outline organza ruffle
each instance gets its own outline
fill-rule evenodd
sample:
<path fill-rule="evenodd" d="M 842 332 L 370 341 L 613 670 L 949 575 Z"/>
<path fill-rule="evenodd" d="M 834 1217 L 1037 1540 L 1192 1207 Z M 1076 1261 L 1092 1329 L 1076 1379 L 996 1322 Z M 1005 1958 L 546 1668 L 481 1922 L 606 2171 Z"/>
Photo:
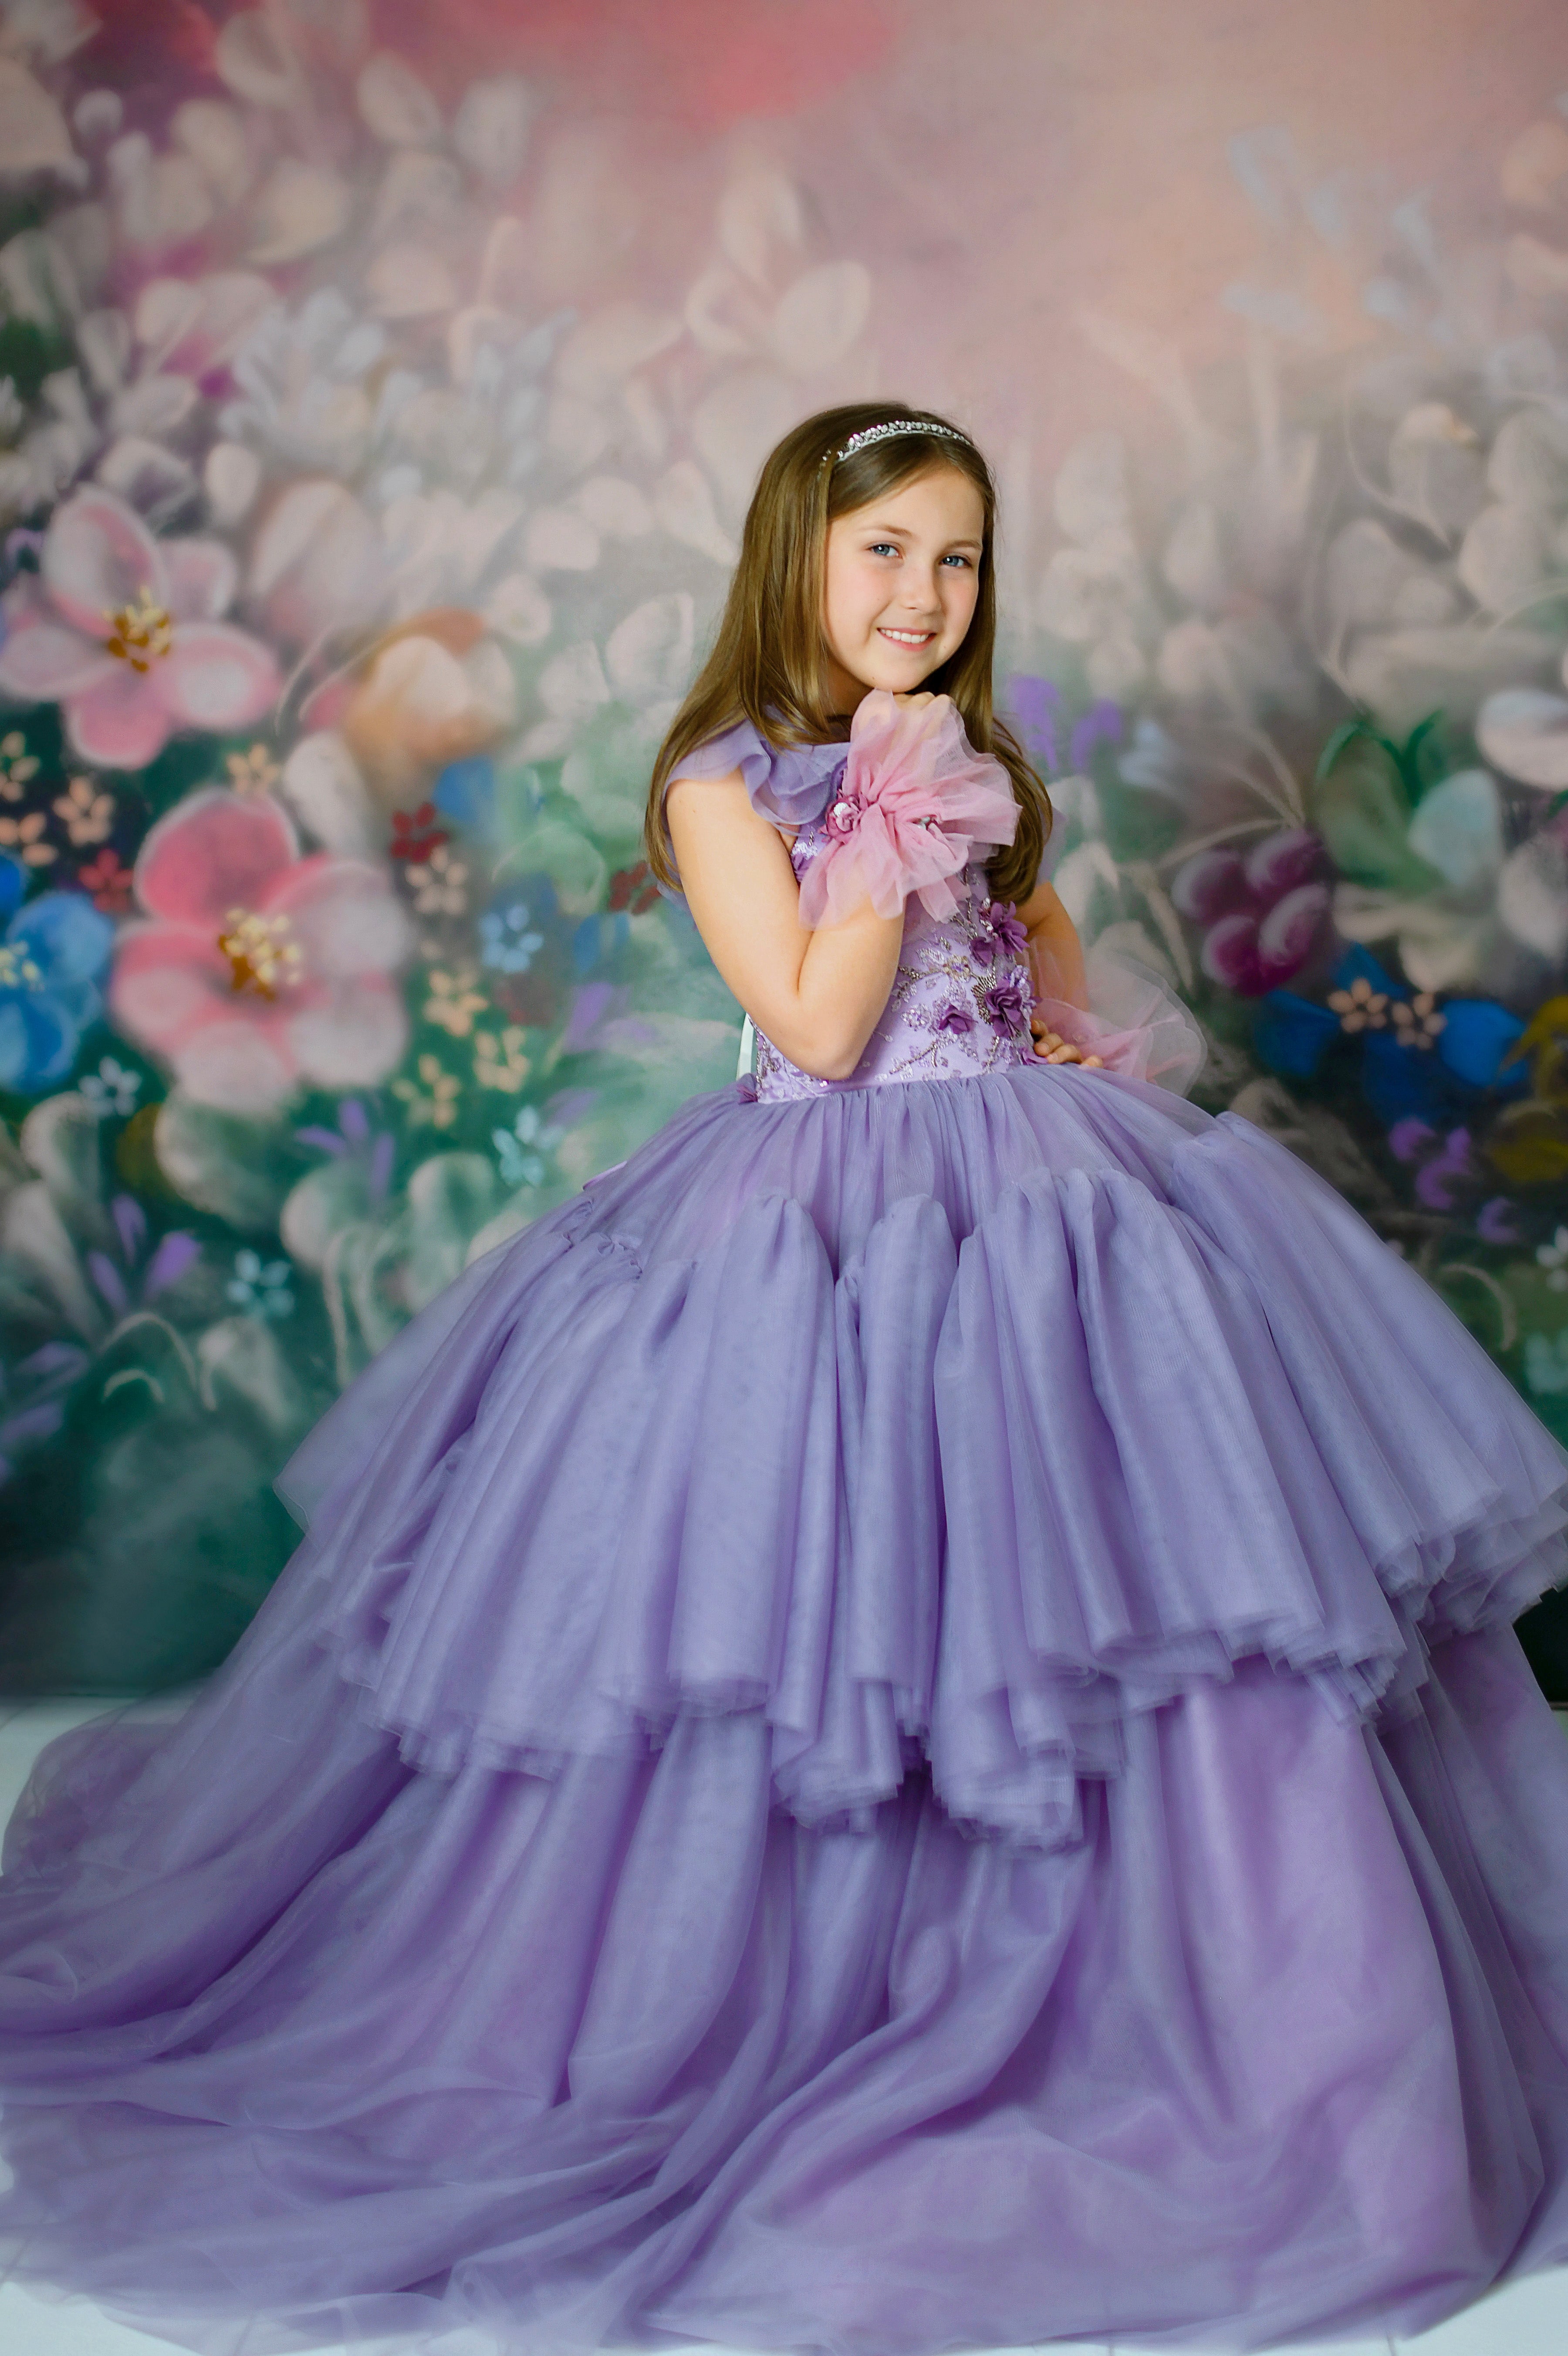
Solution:
<path fill-rule="evenodd" d="M 1208 1042 L 1200 1022 L 1162 976 L 1132 952 L 1097 941 L 1084 958 L 1086 1006 L 1061 995 L 1061 980 L 1050 951 L 1037 945 L 1030 953 L 1035 987 L 1034 1012 L 1061 1036 L 1100 1060 L 1101 1067 L 1155 1083 L 1181 1096 L 1189 1091 L 1208 1060 Z"/>
<path fill-rule="evenodd" d="M 719 779 L 739 770 L 752 806 L 774 824 L 800 829 L 818 819 L 848 755 L 846 744 L 782 746 L 770 744 L 750 720 L 742 720 L 676 761 L 666 782 L 665 791 L 679 778 Z M 675 865 L 667 816 L 661 805 L 660 819 L 667 853 Z M 665 897 L 677 901 L 684 895 L 661 883 L 658 888 Z"/>
<path fill-rule="evenodd" d="M 903 706 L 889 692 L 875 690 L 864 697 L 854 715 L 844 774 L 822 822 L 825 840 L 800 878 L 799 921 L 810 929 L 840 922 L 864 899 L 882 916 L 896 916 L 912 895 L 938 922 L 955 915 L 965 886 L 953 887 L 978 846 L 997 847 L 1013 841 L 1020 817 L 1010 779 L 999 762 L 972 751 L 955 707 L 944 697 L 923 706 Z"/>
<path fill-rule="evenodd" d="M 1443 1645 L 1408 1718 L 1379 1732 L 1332 1718 L 1306 1686 L 1254 1661 L 1126 1724 L 1124 1772 L 1085 1787 L 1082 1839 L 1045 1853 L 963 1840 L 917 1772 L 861 1834 L 807 1831 L 776 1805 L 763 1714 L 685 1719 L 647 1759 L 573 1758 L 552 1781 L 469 1767 L 452 1781 L 411 1772 L 387 1739 L 353 1721 L 293 1588 L 176 1730 L 86 1728 L 46 1753 L 0 1890 L 0 2069 L 12 2185 L 0 2198 L 0 2261 L 211 2356 L 269 2356 L 409 2332 L 432 2356 L 560 2356 L 697 2340 L 838 2356 L 923 2356 L 1058 2339 L 1253 2350 L 1297 2337 L 1419 2332 L 1507 2275 L 1568 2254 L 1568 1771 L 1561 1737 L 1507 1629 Z"/>
<path fill-rule="evenodd" d="M 644 1756 L 684 1717 L 763 1711 L 776 1799 L 810 1825 L 863 1822 L 923 1755 L 938 1801 L 969 1827 L 1040 1847 L 1078 1837 L 1081 1778 L 1119 1772 L 1125 1720 L 1257 1654 L 1355 1716 L 1406 1706 L 1435 1636 L 1510 1618 L 1568 1571 L 1568 1458 L 1436 1295 L 1306 1165 L 1233 1114 L 1211 1118 L 1146 1082 L 1057 1066 L 771 1106 L 731 1089 L 693 1101 L 639 1155 L 470 1272 L 320 1426 L 283 1482 L 303 1510 L 321 1504 L 299 1575 L 319 1584 L 318 1637 L 409 1762 L 448 1775 L 470 1762 L 556 1774 L 570 1756 Z"/>
<path fill-rule="evenodd" d="M 734 1087 L 693 1100 L 634 1157 L 472 1268 L 396 1340 L 297 1452 L 284 1484 L 310 1535 L 232 1657 L 172 1725 L 134 1712 L 50 1745 L 7 1836 L 0 1890 L 0 2138 L 15 2180 L 0 2197 L 0 2261 L 215 2356 L 263 2356 L 407 2332 L 441 2355 L 566 2356 L 680 2340 L 870 2356 L 1069 2340 L 1253 2349 L 1310 2334 L 1415 2333 L 1507 2275 L 1568 2255 L 1568 1755 L 1505 1619 L 1565 1569 L 1568 1460 L 1437 1297 L 1323 1182 L 1257 1130 L 1123 1074 L 1046 1066 L 772 1105 Z"/>

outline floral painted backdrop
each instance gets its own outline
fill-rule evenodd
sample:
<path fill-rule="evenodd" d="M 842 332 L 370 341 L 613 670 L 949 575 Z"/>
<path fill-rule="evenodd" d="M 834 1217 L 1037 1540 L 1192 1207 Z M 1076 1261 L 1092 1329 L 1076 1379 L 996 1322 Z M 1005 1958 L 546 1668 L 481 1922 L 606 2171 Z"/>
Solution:
<path fill-rule="evenodd" d="M 687 1096 L 733 1076 L 741 1021 L 682 909 L 653 890 L 638 841 L 650 760 L 717 608 L 757 459 L 795 415 L 877 388 L 955 405 L 995 449 L 1008 495 L 1007 694 L 1056 802 L 1053 874 L 1087 941 L 1130 946 L 1185 992 L 1212 1040 L 1198 1100 L 1259 1120 L 1323 1171 L 1448 1299 L 1554 1430 L 1568 1430 L 1568 123 L 1549 86 L 1501 138 L 1459 235 L 1385 167 L 1314 175 L 1286 134 L 1236 124 L 1226 159 L 1255 260 L 1214 293 L 1232 332 L 1198 364 L 1126 308 L 1083 308 L 1073 333 L 1115 392 L 1113 423 L 1074 416 L 996 321 L 922 354 L 910 287 L 962 267 L 916 253 L 805 167 L 822 109 L 907 111 L 897 62 L 923 12 L 685 0 L 660 21 L 623 6 L 223 0 L 4 0 L 0 59 L 0 1682 L 112 1692 L 187 1679 L 222 1657 L 286 1557 L 293 1535 L 271 1478 L 335 1393 L 465 1263 L 640 1144 Z M 637 146 L 640 104 L 676 133 Z"/>

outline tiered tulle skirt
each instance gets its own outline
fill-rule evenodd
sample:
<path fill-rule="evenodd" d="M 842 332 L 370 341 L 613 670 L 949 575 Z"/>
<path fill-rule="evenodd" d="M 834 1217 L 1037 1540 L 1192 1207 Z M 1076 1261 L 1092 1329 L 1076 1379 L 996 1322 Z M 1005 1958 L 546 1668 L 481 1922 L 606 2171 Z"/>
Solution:
<path fill-rule="evenodd" d="M 1568 1459 L 1436 1296 L 1328 1185 L 1257 1130 L 1123 1076 L 1045 1066 L 771 1106 L 736 1087 L 695 1099 L 634 1158 L 475 1267 L 406 1332 L 317 1429 L 284 1477 L 310 1536 L 236 1656 L 177 1726 L 122 1722 L 55 1745 L 12 1832 L 0 1900 L 0 2085 L 16 2186 L 0 2212 L 22 2265 L 212 2350 L 481 2325 L 528 2356 L 677 2340 L 893 2356 L 1063 2338 L 1253 2347 L 1305 2330 L 1417 2329 L 1511 2270 L 1568 2256 L 1568 1754 L 1507 1623 L 1568 1569 Z"/>

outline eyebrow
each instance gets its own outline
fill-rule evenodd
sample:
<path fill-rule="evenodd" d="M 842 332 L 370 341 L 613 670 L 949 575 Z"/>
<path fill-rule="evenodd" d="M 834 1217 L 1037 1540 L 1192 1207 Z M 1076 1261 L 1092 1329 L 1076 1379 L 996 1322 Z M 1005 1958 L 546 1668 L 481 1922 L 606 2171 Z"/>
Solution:
<path fill-rule="evenodd" d="M 914 538 L 919 536 L 908 527 L 891 524 L 884 521 L 869 523 L 861 529 L 881 536 L 900 538 Z M 959 536 L 943 544 L 944 550 L 962 549 L 983 549 L 983 538 Z"/>

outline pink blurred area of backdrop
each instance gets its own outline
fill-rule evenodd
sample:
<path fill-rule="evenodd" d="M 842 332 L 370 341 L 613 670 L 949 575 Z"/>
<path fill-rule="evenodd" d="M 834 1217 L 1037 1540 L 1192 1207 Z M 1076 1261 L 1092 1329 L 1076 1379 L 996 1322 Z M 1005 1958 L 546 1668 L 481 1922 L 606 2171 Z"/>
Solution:
<path fill-rule="evenodd" d="M 564 100 L 536 197 L 536 265 L 541 294 L 646 283 L 649 245 L 680 258 L 723 163 L 742 153 L 794 166 L 835 250 L 863 253 L 878 272 L 871 343 L 856 373 L 960 406 L 994 431 L 1029 428 L 1049 457 L 1088 424 L 1147 423 L 1147 405 L 1091 338 L 1101 318 L 1175 340 L 1193 370 L 1234 353 L 1243 332 L 1225 292 L 1261 268 L 1312 310 L 1318 350 L 1338 353 L 1371 337 L 1357 276 L 1377 255 L 1372 192 L 1428 191 L 1436 218 L 1462 239 L 1486 231 L 1505 210 L 1498 167 L 1511 141 L 1568 80 L 1568 12 L 1548 0 L 1328 0 L 1307 10 L 1266 0 L 981 0 L 960 10 L 937 0 L 560 0 L 377 1 L 376 27 L 443 83 L 507 62 L 560 78 Z M 1236 141 L 1251 140 L 1274 182 L 1264 210 L 1238 202 Z M 1332 241 L 1306 235 L 1299 208 L 1318 190 L 1325 219 L 1338 187 L 1342 212 Z"/>

